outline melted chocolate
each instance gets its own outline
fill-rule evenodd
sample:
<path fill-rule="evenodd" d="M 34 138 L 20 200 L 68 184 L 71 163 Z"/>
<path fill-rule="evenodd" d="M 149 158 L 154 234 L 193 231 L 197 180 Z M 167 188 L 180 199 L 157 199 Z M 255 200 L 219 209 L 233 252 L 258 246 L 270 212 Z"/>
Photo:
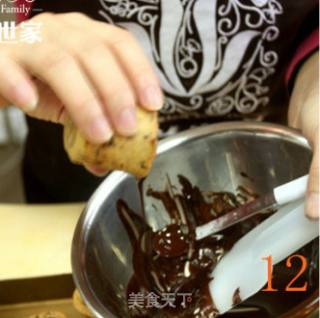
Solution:
<path fill-rule="evenodd" d="M 118 200 L 118 212 L 130 238 L 133 252 L 133 265 L 134 273 L 127 287 L 128 311 L 132 318 L 159 318 L 180 317 L 190 318 L 217 317 L 219 314 L 212 301 L 208 285 L 211 280 L 211 272 L 224 253 L 231 249 L 237 240 L 270 215 L 270 210 L 253 217 L 200 241 L 188 240 L 190 234 L 194 228 L 228 212 L 237 206 L 257 197 L 239 186 L 236 195 L 226 192 L 203 192 L 197 187 L 192 186 L 186 178 L 179 176 L 179 180 L 182 187 L 181 193 L 173 193 L 177 190 L 171 185 L 169 178 L 166 190 L 162 192 L 150 190 L 146 194 L 162 201 L 171 220 L 166 229 L 157 237 L 145 220 L 145 210 L 142 211 L 142 217 L 130 209 L 124 201 Z M 309 312 L 314 312 L 319 304 L 319 240 L 315 240 L 296 252 L 307 259 L 308 269 L 295 281 L 296 287 L 301 286 L 308 280 L 308 290 L 304 292 L 285 292 L 285 288 L 300 270 L 300 263 L 296 267 L 288 268 L 285 260 L 274 267 L 272 282 L 273 286 L 279 289 L 279 292 L 260 292 L 240 304 L 220 318 L 244 318 L 307 317 Z M 161 236 L 167 238 L 166 234 L 170 233 L 177 238 L 182 234 L 179 229 L 184 233 L 183 242 L 176 243 L 172 246 L 173 241 L 158 245 Z M 130 306 L 130 295 L 140 293 L 144 297 L 142 306 Z M 160 297 L 166 293 L 175 297 L 168 304 Z M 238 303 L 240 290 L 236 289 L 233 299 L 234 303 Z M 141 202 L 143 207 L 142 183 L 140 183 Z M 184 252 L 176 257 L 177 251 Z"/>
<path fill-rule="evenodd" d="M 128 310 L 132 318 L 154 318 L 177 317 L 186 318 L 217 317 L 219 314 L 213 303 L 209 290 L 208 285 L 212 279 L 211 274 L 217 263 L 224 253 L 230 250 L 237 240 L 268 216 L 265 214 L 258 215 L 244 222 L 233 226 L 218 233 L 199 241 L 194 240 L 194 229 L 198 226 L 208 222 L 217 217 L 229 212 L 238 206 L 257 197 L 240 187 L 237 195 L 227 192 L 202 192 L 197 186 L 193 186 L 184 176 L 178 176 L 182 189 L 181 193 L 173 193 L 177 190 L 172 187 L 169 177 L 166 190 L 162 192 L 148 190 L 147 195 L 162 201 L 171 220 L 167 227 L 155 233 L 146 222 L 144 217 L 139 216 L 130 209 L 124 201 L 118 200 L 118 212 L 131 240 L 133 252 L 133 265 L 134 273 L 127 288 L 128 304 L 130 304 L 130 297 L 141 292 L 143 296 L 143 304 L 139 306 L 128 306 Z M 162 297 L 168 293 L 173 297 L 168 304 Z M 151 295 L 153 302 L 151 307 L 150 302 Z M 189 295 L 188 301 L 184 298 Z"/>
<path fill-rule="evenodd" d="M 233 296 L 233 304 L 234 306 L 242 302 L 240 295 L 240 288 L 238 287 L 235 292 Z"/>
<path fill-rule="evenodd" d="M 153 238 L 153 247 L 155 251 L 159 253 L 163 257 L 175 257 L 181 255 L 189 250 L 190 247 L 194 240 L 194 231 L 190 231 L 188 227 L 184 225 L 172 224 L 156 232 Z"/>

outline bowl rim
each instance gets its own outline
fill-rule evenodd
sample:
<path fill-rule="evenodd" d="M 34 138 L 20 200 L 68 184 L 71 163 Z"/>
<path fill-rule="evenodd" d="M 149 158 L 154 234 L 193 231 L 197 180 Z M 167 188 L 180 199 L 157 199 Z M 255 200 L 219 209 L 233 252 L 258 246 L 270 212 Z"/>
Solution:
<path fill-rule="evenodd" d="M 111 312 L 98 301 L 86 282 L 84 271 L 85 258 L 83 253 L 90 226 L 104 199 L 109 195 L 114 187 L 128 176 L 128 173 L 121 171 L 113 171 L 104 179 L 89 199 L 83 210 L 77 223 L 72 242 L 71 258 L 72 272 L 74 282 L 83 300 L 92 313 L 98 318 L 118 318 Z M 308 149 L 312 150 L 307 140 L 299 130 L 287 126 L 265 122 L 240 121 L 232 121 L 230 122 L 216 123 L 194 128 L 186 131 L 180 132 L 172 136 L 163 139 L 158 142 L 157 151 L 157 155 L 161 154 L 190 140 L 209 135 L 223 132 L 228 133 L 233 133 L 240 130 L 244 132 L 257 134 L 262 133 L 264 134 L 269 132 L 273 135 L 279 135 L 279 137 L 285 137 L 302 145 Z"/>

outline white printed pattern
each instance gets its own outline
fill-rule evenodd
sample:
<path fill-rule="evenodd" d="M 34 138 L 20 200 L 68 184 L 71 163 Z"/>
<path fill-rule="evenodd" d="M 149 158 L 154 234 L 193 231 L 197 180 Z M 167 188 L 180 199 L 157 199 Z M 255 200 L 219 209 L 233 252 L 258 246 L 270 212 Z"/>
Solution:
<path fill-rule="evenodd" d="M 226 115 L 234 109 L 243 114 L 253 113 L 260 105 L 267 105 L 269 101 L 267 94 L 270 88 L 264 84 L 265 79 L 275 72 L 275 66 L 278 61 L 278 54 L 273 51 L 266 51 L 264 44 L 275 40 L 279 37 L 279 28 L 275 25 L 277 16 L 283 13 L 282 7 L 277 0 L 252 0 L 250 5 L 244 4 L 244 0 L 230 0 L 224 1 L 212 0 L 100 0 L 102 8 L 99 13 L 110 23 L 114 24 L 114 17 L 121 18 L 122 22 L 116 24 L 125 28 L 134 34 L 144 49 L 158 75 L 162 86 L 165 92 L 170 95 L 166 100 L 162 113 L 166 114 L 183 113 L 197 110 L 205 106 L 205 114 L 213 116 Z M 195 79 L 189 90 L 184 87 L 181 79 Z M 248 47 L 254 40 L 255 46 L 250 58 L 246 56 Z M 198 65 L 195 54 L 202 54 L 202 65 Z M 155 33 L 157 24 L 160 24 L 159 35 Z M 232 80 L 235 73 L 241 71 L 236 80 Z M 183 98 L 183 103 L 176 99 Z"/>

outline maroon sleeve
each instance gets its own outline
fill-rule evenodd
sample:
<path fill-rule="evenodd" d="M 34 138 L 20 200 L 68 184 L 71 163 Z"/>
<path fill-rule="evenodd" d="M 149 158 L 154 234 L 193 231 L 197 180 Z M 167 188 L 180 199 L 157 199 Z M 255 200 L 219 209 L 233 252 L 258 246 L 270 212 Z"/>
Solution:
<path fill-rule="evenodd" d="M 27 8 L 31 8 L 33 4 L 33 1 L 31 0 L 25 1 L 27 0 L 19 0 L 15 2 L 15 7 L 19 8 L 19 7 L 24 5 Z M 27 17 L 24 13 L 17 13 L 16 15 L 16 19 L 17 23 L 19 23 L 25 20 L 29 17 L 31 11 L 30 9 L 29 14 Z"/>
<path fill-rule="evenodd" d="M 286 84 L 288 85 L 293 75 L 296 68 L 303 59 L 305 58 L 319 47 L 319 28 L 317 28 L 303 41 L 297 49 L 295 54 L 291 62 L 287 71 L 286 78 Z"/>

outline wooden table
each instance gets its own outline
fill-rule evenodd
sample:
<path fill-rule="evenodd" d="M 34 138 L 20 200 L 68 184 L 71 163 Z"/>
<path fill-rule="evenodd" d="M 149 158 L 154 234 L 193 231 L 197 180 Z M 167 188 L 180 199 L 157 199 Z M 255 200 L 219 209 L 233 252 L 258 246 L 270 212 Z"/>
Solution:
<path fill-rule="evenodd" d="M 0 280 L 26 278 L 71 273 L 71 265 L 70 258 L 72 237 L 76 224 L 85 204 L 81 203 L 79 204 L 63 204 L 41 205 L 22 205 L 0 204 Z"/>
<path fill-rule="evenodd" d="M 71 246 L 73 234 L 79 217 L 84 207 L 83 203 L 77 204 L 26 205 L 0 204 L 0 282 L 7 295 L 2 294 L 0 313 L 1 318 L 23 318 L 47 310 L 55 310 L 63 312 L 69 318 L 76 318 L 83 317 L 74 310 L 71 297 L 72 293 L 71 262 Z M 65 279 L 69 289 L 67 299 L 51 299 L 30 301 L 33 295 L 45 294 L 56 281 L 60 287 Z M 45 283 L 50 282 L 49 286 L 40 287 L 41 283 Z M 20 285 L 25 292 L 21 292 L 20 287 L 15 287 Z"/>

